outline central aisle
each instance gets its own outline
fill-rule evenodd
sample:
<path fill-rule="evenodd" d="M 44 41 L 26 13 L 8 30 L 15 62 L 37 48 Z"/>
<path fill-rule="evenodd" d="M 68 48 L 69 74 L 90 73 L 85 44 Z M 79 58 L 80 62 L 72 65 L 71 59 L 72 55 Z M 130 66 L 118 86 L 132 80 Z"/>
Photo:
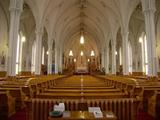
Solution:
<path fill-rule="evenodd" d="M 102 80 L 89 75 L 77 75 L 73 76 L 70 77 L 66 78 L 65 78 L 61 80 L 57 80 L 56 82 L 56 86 L 69 86 L 67 87 L 72 86 L 77 86 L 81 87 L 82 86 L 87 87 L 91 86 L 92 88 L 92 86 L 96 87 L 97 86 L 102 87 L 107 86 L 103 83 L 105 82 Z"/>

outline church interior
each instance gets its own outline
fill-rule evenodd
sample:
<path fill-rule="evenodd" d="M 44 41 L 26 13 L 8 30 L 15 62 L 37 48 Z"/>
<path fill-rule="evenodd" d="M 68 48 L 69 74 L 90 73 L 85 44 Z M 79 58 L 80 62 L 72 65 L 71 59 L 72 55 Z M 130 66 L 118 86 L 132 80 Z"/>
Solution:
<path fill-rule="evenodd" d="M 160 0 L 0 0 L 0 120 L 97 120 L 160 120 Z"/>

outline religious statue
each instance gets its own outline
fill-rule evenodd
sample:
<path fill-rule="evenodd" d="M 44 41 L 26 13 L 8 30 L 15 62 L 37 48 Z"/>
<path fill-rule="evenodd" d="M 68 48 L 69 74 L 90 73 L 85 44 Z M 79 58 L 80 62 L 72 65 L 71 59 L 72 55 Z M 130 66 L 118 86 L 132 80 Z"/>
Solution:
<path fill-rule="evenodd" d="M 1 58 L 1 62 L 0 60 L 1 64 L 1 65 L 5 65 L 5 58 L 4 51 L 2 51 Z"/>

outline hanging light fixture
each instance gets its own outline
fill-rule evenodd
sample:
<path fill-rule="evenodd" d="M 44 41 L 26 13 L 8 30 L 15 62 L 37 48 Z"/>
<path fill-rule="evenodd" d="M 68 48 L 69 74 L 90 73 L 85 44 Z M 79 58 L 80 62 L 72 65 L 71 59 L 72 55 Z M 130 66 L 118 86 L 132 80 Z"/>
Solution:
<path fill-rule="evenodd" d="M 95 56 L 95 54 L 93 50 L 91 52 L 91 56 Z"/>
<path fill-rule="evenodd" d="M 118 55 L 117 51 L 116 50 L 115 55 Z"/>
<path fill-rule="evenodd" d="M 80 44 L 84 44 L 84 37 L 82 33 L 80 39 Z"/>
<path fill-rule="evenodd" d="M 81 23 L 81 27 L 80 32 L 81 36 L 80 37 L 80 44 L 84 44 L 84 27 L 83 23 Z"/>
<path fill-rule="evenodd" d="M 70 50 L 69 55 L 69 56 L 73 56 L 73 54 L 72 50 Z"/>
<path fill-rule="evenodd" d="M 82 50 L 80 54 L 82 57 L 84 54 Z"/>
<path fill-rule="evenodd" d="M 74 58 L 74 62 L 76 62 L 76 58 Z"/>

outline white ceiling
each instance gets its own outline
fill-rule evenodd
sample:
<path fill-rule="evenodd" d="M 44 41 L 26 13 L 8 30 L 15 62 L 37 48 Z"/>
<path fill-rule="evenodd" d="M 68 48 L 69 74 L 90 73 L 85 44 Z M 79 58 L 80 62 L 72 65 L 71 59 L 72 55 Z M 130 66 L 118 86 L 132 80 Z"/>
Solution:
<path fill-rule="evenodd" d="M 140 2 L 140 0 L 25 0 L 25 1 L 29 6 L 30 7 L 34 17 L 35 17 L 36 25 L 40 25 L 44 24 L 47 30 L 49 37 L 55 40 L 62 45 L 68 41 L 75 36 L 75 38 L 80 35 L 80 31 L 83 26 L 85 34 L 85 35 L 90 36 L 92 36 L 93 39 L 97 45 L 98 49 L 101 50 L 107 43 L 109 39 L 113 39 L 113 38 L 117 33 L 118 29 L 125 26 L 129 24 L 130 17 L 132 13 L 136 7 Z"/>

